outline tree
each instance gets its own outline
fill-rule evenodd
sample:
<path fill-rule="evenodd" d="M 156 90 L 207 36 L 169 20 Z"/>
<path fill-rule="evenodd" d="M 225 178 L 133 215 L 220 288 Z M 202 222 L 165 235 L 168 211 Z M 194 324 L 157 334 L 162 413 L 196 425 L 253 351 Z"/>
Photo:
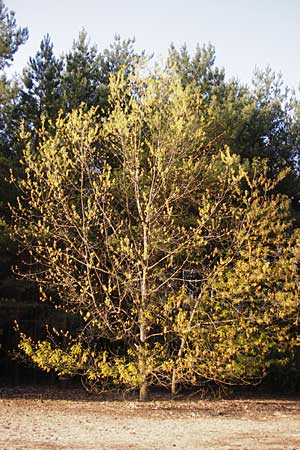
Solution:
<path fill-rule="evenodd" d="M 41 125 L 41 117 L 48 119 L 55 119 L 62 105 L 62 86 L 61 88 L 63 63 L 61 59 L 56 58 L 53 51 L 53 44 L 51 43 L 50 36 L 46 35 L 41 42 L 39 50 L 34 58 L 31 57 L 27 66 L 23 72 L 23 87 L 21 91 L 21 97 L 19 106 L 22 112 L 22 117 L 28 129 L 38 129 Z"/>
<path fill-rule="evenodd" d="M 18 83 L 14 80 L 10 80 L 3 70 L 10 65 L 19 46 L 25 43 L 28 37 L 28 32 L 27 28 L 17 28 L 14 11 L 9 11 L 2 0 L 0 0 L 0 277 L 6 276 L 14 253 L 12 244 L 9 239 L 8 224 L 9 220 L 8 201 L 13 201 L 14 195 L 14 191 L 5 180 L 9 176 L 9 172 L 12 167 L 16 168 L 16 163 L 18 156 L 16 153 L 16 123 L 17 119 L 16 112 L 16 106 L 19 89 Z"/>
<path fill-rule="evenodd" d="M 282 79 L 268 68 L 264 71 L 256 71 L 253 81 L 253 89 L 243 86 L 234 80 L 226 83 L 222 96 L 213 98 L 210 105 L 211 114 L 216 120 L 220 137 L 217 144 L 221 142 L 227 143 L 234 152 L 240 154 L 242 158 L 252 160 L 258 157 L 268 160 L 268 177 L 275 179 L 282 170 L 288 167 L 290 169 L 286 178 L 276 186 L 278 190 L 292 197 L 298 197 L 298 161 L 299 133 L 298 102 L 294 94 L 284 87 Z"/>
<path fill-rule="evenodd" d="M 202 267 L 197 272 L 200 279 L 206 281 L 195 286 L 192 279 L 186 282 L 187 287 L 179 297 L 174 297 L 173 304 L 181 307 L 181 313 L 176 322 L 176 331 L 181 338 L 172 383 L 172 391 L 176 392 L 178 382 L 189 384 L 206 379 L 236 384 L 241 383 L 258 382 L 267 372 L 269 367 L 274 363 L 284 365 L 293 358 L 296 345 L 293 334 L 293 328 L 298 326 L 298 315 L 297 310 L 299 291 L 299 233 L 291 228 L 289 200 L 275 193 L 276 182 L 269 180 L 267 176 L 267 164 L 255 161 L 251 178 L 245 177 L 242 191 L 231 192 L 231 201 L 236 206 L 223 204 L 223 214 L 218 219 L 222 222 L 226 216 L 226 225 L 222 224 L 223 235 L 219 242 L 214 242 L 207 255 L 201 259 Z M 210 198 L 208 202 L 214 203 L 214 199 Z"/>
<path fill-rule="evenodd" d="M 194 84 L 200 91 L 204 99 L 209 102 L 213 96 L 218 95 L 224 88 L 224 84 L 225 74 L 224 69 L 215 68 L 215 49 L 211 44 L 200 47 L 198 43 L 193 58 L 189 53 L 186 44 L 182 46 L 180 50 L 177 50 L 173 43 L 169 49 L 168 58 L 168 65 L 174 68 L 180 77 L 184 86 Z"/>
<path fill-rule="evenodd" d="M 299 102 L 294 93 L 284 87 L 282 77 L 274 73 L 269 67 L 262 71 L 256 70 L 253 79 L 252 87 L 244 86 L 236 80 L 225 81 L 225 71 L 215 66 L 215 48 L 210 45 L 196 48 L 194 55 L 190 55 L 185 45 L 179 51 L 172 45 L 169 51 L 168 64 L 174 67 L 181 79 L 184 86 L 188 84 L 192 85 L 199 90 L 206 105 L 208 124 L 211 117 L 210 126 L 206 133 L 211 137 L 212 146 L 217 152 L 220 146 L 228 145 L 234 153 L 239 154 L 243 160 L 252 160 L 257 157 L 269 160 L 269 168 L 268 177 L 275 179 L 282 170 L 289 166 L 290 171 L 284 180 L 275 188 L 280 192 L 287 194 L 293 200 L 293 206 L 297 209 L 299 197 L 299 170 L 298 166 L 299 130 Z"/>
<path fill-rule="evenodd" d="M 19 87 L 15 80 L 9 80 L 4 71 L 5 68 L 10 65 L 13 60 L 14 55 L 20 46 L 25 43 L 28 37 L 28 32 L 27 28 L 17 28 L 14 11 L 9 11 L 2 0 L 0 0 L 0 135 L 1 139 L 0 146 L 0 157 L 5 159 L 7 165 L 10 159 L 16 156 L 13 150 L 12 133 L 15 123 L 15 108 Z"/>
<path fill-rule="evenodd" d="M 281 74 L 277 75 L 268 67 L 263 71 L 256 70 L 253 80 L 253 92 L 257 107 L 257 124 L 260 124 L 259 132 L 261 141 L 261 156 L 269 159 L 269 173 L 274 179 L 283 167 L 289 167 L 290 169 L 288 176 L 279 187 L 281 192 L 285 193 L 295 200 L 293 203 L 294 207 L 299 201 L 299 111 L 299 101 L 294 92 L 289 89 L 285 86 Z"/>
<path fill-rule="evenodd" d="M 139 53 L 134 49 L 135 39 L 129 39 L 122 40 L 120 35 L 116 34 L 113 42 L 109 47 L 105 49 L 101 55 L 101 67 L 103 82 L 108 86 L 110 75 L 118 73 L 123 68 L 125 77 L 133 75 L 137 67 L 152 58 L 151 56 L 147 57 L 145 50 Z"/>
<path fill-rule="evenodd" d="M 13 11 L 9 11 L 2 0 L 0 0 L 0 70 L 2 70 L 12 62 L 14 55 L 17 51 L 20 45 L 24 44 L 28 38 L 28 32 L 27 28 L 17 28 L 15 14 Z"/>
<path fill-rule="evenodd" d="M 55 369 L 58 374 L 80 374 L 91 384 L 111 383 L 140 389 L 140 400 L 146 400 L 148 387 L 154 384 L 171 386 L 174 394 L 179 383 L 198 384 L 205 379 L 249 381 L 262 375 L 275 348 L 284 353 L 287 328 L 281 323 L 288 318 L 291 325 L 296 308 L 297 282 L 289 281 L 295 270 L 297 235 L 292 233 L 287 222 L 288 204 L 280 197 L 274 196 L 271 204 L 267 196 L 275 188 L 258 162 L 251 172 L 227 148 L 213 154 L 206 136 L 201 95 L 189 86 L 183 87 L 180 79 L 171 72 L 143 77 L 136 73 L 128 77 L 122 70 L 110 80 L 110 115 L 100 122 L 95 109 L 74 111 L 66 116 L 60 116 L 48 131 L 44 126 L 39 132 L 38 151 L 32 151 L 31 143 L 26 146 L 23 159 L 26 177 L 19 182 L 23 194 L 13 212 L 15 221 L 14 234 L 33 258 L 27 275 L 39 283 L 43 300 L 51 298 L 57 307 L 82 316 L 82 327 L 72 338 L 67 331 L 55 331 L 56 345 L 51 341 L 34 342 L 22 333 L 20 347 L 31 360 L 45 370 Z M 274 275 L 267 290 L 256 292 L 255 286 L 264 279 L 268 258 Z M 255 266 L 251 283 L 238 289 L 236 285 Z M 265 359 L 261 360 L 247 373 L 256 356 L 261 354 Z M 269 325 L 271 331 L 264 347 L 263 338 Z M 258 250 L 249 253 L 252 242 Z M 281 288 L 286 295 L 276 294 Z M 113 153 L 114 165 L 109 165 Z"/>
<path fill-rule="evenodd" d="M 72 49 L 65 57 L 65 69 L 63 75 L 63 83 L 62 81 L 64 100 L 64 108 L 66 112 L 79 107 L 84 102 L 88 108 L 95 106 L 103 106 L 107 99 L 107 93 L 106 86 L 103 82 L 101 70 L 101 59 L 96 46 L 90 46 L 86 33 L 83 29 L 79 34 L 78 40 L 74 41 Z"/>
<path fill-rule="evenodd" d="M 79 34 L 78 40 L 74 41 L 72 50 L 65 56 L 65 68 L 63 76 L 63 87 L 65 104 L 64 109 L 67 111 L 77 108 L 83 103 L 89 108 L 95 106 L 99 107 L 99 113 L 103 114 L 108 106 L 108 89 L 110 76 L 118 72 L 123 67 L 127 77 L 133 73 L 138 64 L 145 60 L 145 52 L 137 53 L 134 48 L 134 39 L 121 40 L 120 36 L 116 35 L 112 44 L 100 54 L 95 45 L 90 46 L 86 31 L 82 30 Z"/>

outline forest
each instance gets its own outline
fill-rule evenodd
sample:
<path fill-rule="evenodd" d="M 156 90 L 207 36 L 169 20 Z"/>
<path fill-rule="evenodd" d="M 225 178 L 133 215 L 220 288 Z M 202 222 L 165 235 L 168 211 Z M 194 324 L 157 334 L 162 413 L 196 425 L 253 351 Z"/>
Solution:
<path fill-rule="evenodd" d="M 26 44 L 30 32 L 17 24 L 15 14 L 0 0 L 0 339 L 0 378 L 2 383 L 9 382 L 9 372 L 17 369 L 10 360 L 39 368 L 44 374 L 80 379 L 86 388 L 98 392 L 112 390 L 137 391 L 141 400 L 146 400 L 152 387 L 165 388 L 174 396 L 182 389 L 198 389 L 208 384 L 230 386 L 258 384 L 267 378 L 282 389 L 300 388 L 299 322 L 300 194 L 300 103 L 297 93 L 285 86 L 283 79 L 269 68 L 255 71 L 251 86 L 225 77 L 225 70 L 215 65 L 215 47 L 199 44 L 192 55 L 185 44 L 180 49 L 171 44 L 164 63 L 154 65 L 152 56 L 136 51 L 134 39 L 122 39 L 118 34 L 107 49 L 100 51 L 90 42 L 86 31 L 81 31 L 63 57 L 55 55 L 50 35 L 44 37 L 36 54 L 31 57 L 20 75 L 8 76 L 7 72 L 19 47 Z"/>

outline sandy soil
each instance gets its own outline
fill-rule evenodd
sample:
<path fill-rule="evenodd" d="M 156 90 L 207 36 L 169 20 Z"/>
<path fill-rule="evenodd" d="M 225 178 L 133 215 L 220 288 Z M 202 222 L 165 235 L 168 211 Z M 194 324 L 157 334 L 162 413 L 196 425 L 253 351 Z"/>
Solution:
<path fill-rule="evenodd" d="M 0 450 L 24 449 L 29 450 L 43 449 L 70 450 L 126 450 L 130 449 L 145 450 L 189 450 L 212 449 L 220 450 L 239 449 L 271 450 L 275 449 L 286 450 L 300 450 L 300 401 L 294 400 L 251 399 L 207 401 L 203 400 L 183 401 L 155 401 L 144 403 L 133 401 L 104 401 L 74 392 L 68 395 L 53 395 L 52 391 L 44 388 L 39 390 L 17 389 L 0 391 Z"/>

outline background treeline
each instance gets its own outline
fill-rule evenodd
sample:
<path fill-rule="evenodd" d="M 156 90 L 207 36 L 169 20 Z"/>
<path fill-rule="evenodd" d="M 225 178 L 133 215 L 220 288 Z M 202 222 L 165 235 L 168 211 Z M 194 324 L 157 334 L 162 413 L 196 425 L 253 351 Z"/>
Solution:
<path fill-rule="evenodd" d="M 180 384 L 190 386 L 209 381 L 229 383 L 255 381 L 273 371 L 294 382 L 298 375 L 297 349 L 298 323 L 298 272 L 299 170 L 300 104 L 296 96 L 271 69 L 255 72 L 252 87 L 225 78 L 225 71 L 215 66 L 215 49 L 210 45 L 197 48 L 192 55 L 184 45 L 180 50 L 171 45 L 164 73 L 171 73 L 168 82 L 161 82 L 162 74 L 140 76 L 137 69 L 149 59 L 145 52 L 139 53 L 134 49 L 134 39 L 122 40 L 117 36 L 109 48 L 101 52 L 91 44 L 85 31 L 81 32 L 68 53 L 61 57 L 54 54 L 51 37 L 45 36 L 36 55 L 31 57 L 22 74 L 10 79 L 5 72 L 19 46 L 26 43 L 29 31 L 17 27 L 14 16 L 0 0 L 0 67 L 1 71 L 0 148 L 0 293 L 2 354 L 17 342 L 12 324 L 17 318 L 21 329 L 36 341 L 46 336 L 43 325 L 48 322 L 66 334 L 57 333 L 58 347 L 36 346 L 23 334 L 23 351 L 42 369 L 53 369 L 63 375 L 81 375 L 89 385 L 113 384 L 144 389 L 153 384 L 171 386 L 174 394 Z M 103 260 L 93 263 L 92 286 L 84 287 L 90 265 L 86 256 L 68 271 L 78 280 L 78 285 L 57 270 L 67 262 L 61 260 L 57 248 L 66 249 L 67 234 L 51 232 L 51 239 L 38 240 L 48 232 L 54 206 L 42 196 L 56 186 L 44 178 L 51 172 L 68 176 L 77 189 L 64 191 L 63 198 L 67 205 L 89 195 L 96 185 L 90 181 L 91 173 L 103 173 L 104 162 L 110 166 L 113 189 L 102 181 L 83 210 L 90 210 L 90 229 L 101 226 L 92 205 L 103 204 L 117 196 L 118 202 L 111 205 L 120 215 L 111 215 L 110 223 L 118 223 L 117 243 L 111 243 L 111 225 L 106 224 L 110 240 L 104 236 L 90 235 L 89 256 L 103 252 Z M 138 192 L 147 191 L 159 178 L 160 186 L 167 186 L 163 200 L 153 201 L 153 216 L 161 213 L 168 228 L 164 231 L 163 223 L 153 221 L 152 253 L 147 268 L 160 266 L 151 279 L 165 306 L 144 291 L 146 306 L 144 312 L 135 296 L 143 276 L 134 267 L 137 262 L 130 250 L 133 241 L 138 248 L 146 217 L 129 203 L 137 204 L 136 190 L 130 170 L 139 167 L 158 178 L 139 178 Z M 89 186 L 80 191 L 76 177 L 66 161 L 55 157 L 64 140 L 70 139 L 68 161 L 79 162 L 74 134 L 90 144 L 81 157 L 85 164 L 80 173 Z M 37 281 L 44 286 L 43 295 L 52 297 L 53 301 L 63 312 L 54 314 L 38 301 Z M 173 150 L 173 160 L 186 162 L 181 166 L 166 167 L 165 152 L 160 155 L 156 132 L 162 134 L 164 152 Z M 139 141 L 137 158 L 129 164 L 133 152 L 132 141 L 124 145 L 123 126 Z M 36 277 L 35 262 L 39 268 L 52 267 L 52 276 Z M 98 297 L 99 305 L 95 308 L 81 295 L 84 288 L 92 299 Z M 12 271 L 13 265 L 31 281 L 20 281 Z M 77 333 L 79 328 L 81 340 L 70 341 L 65 331 Z M 44 200 L 44 204 L 32 203 L 31 191 Z M 74 226 L 78 217 L 65 212 L 66 220 Z M 123 316 L 114 317 L 121 297 Z M 97 124 L 110 123 L 111 129 L 102 128 L 98 136 Z M 118 255 L 127 264 L 118 266 L 112 255 Z M 177 193 L 176 186 L 189 192 L 183 199 Z M 126 289 L 121 287 L 120 272 L 126 275 Z M 155 121 L 158 114 L 164 125 L 161 130 Z M 53 144 L 56 150 L 50 157 L 47 151 Z M 192 180 L 199 186 L 195 190 L 187 182 Z M 163 210 L 167 197 L 170 202 L 169 209 Z M 41 227 L 37 226 L 40 217 L 46 218 Z M 14 174 L 14 183 L 9 182 L 11 169 Z M 180 105 L 169 102 L 169 98 L 176 98 Z M 158 242 L 159 229 L 165 244 Z M 153 355 L 160 355 L 165 364 L 155 359 Z M 67 179 L 60 179 L 59 184 L 67 186 Z M 15 207 L 13 221 L 9 204 Z M 132 242 L 124 240 L 133 231 Z M 99 306 L 105 297 L 106 302 L 103 311 Z M 174 256 L 174 248 L 179 248 L 183 251 Z M 139 135 L 131 124 L 138 123 Z M 123 319 L 123 336 L 118 335 Z M 17 196 L 23 205 L 17 210 Z M 195 162 L 192 166 L 185 161 L 190 158 Z M 191 330 L 189 338 L 184 335 L 187 329 Z M 34 164 L 45 172 L 35 171 Z M 123 221 L 132 225 L 127 230 Z M 77 249 L 83 242 L 76 240 Z M 71 301 L 80 297 L 75 306 Z M 111 273 L 103 278 L 99 273 Z M 58 353 L 59 345 L 65 353 Z"/>

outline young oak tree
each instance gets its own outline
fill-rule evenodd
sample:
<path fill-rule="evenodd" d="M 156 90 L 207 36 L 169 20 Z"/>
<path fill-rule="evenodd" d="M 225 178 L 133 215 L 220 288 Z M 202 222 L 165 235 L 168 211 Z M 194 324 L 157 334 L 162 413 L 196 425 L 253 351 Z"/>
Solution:
<path fill-rule="evenodd" d="M 95 109 L 74 111 L 52 123 L 52 129 L 40 128 L 37 148 L 33 152 L 29 134 L 24 134 L 26 145 L 23 158 L 26 176 L 19 184 L 21 191 L 18 208 L 13 210 L 15 222 L 14 235 L 33 258 L 26 275 L 40 284 L 42 300 L 51 299 L 57 307 L 82 316 L 82 326 L 73 337 L 67 330 L 55 331 L 51 339 L 36 343 L 22 333 L 20 347 L 31 360 L 44 370 L 55 369 L 58 374 L 80 374 L 92 385 L 114 384 L 139 389 L 141 401 L 147 399 L 149 385 L 172 386 L 173 394 L 181 383 L 198 384 L 201 379 L 236 380 L 242 381 L 257 377 L 265 366 L 257 363 L 247 376 L 248 367 L 257 354 L 267 355 L 285 339 L 287 331 L 279 320 L 294 317 L 296 284 L 288 281 L 289 268 L 295 267 L 294 243 L 296 238 L 285 224 L 287 205 L 280 197 L 273 197 L 274 212 L 267 197 L 274 189 L 259 166 L 248 175 L 246 168 L 227 148 L 211 155 L 205 132 L 209 125 L 204 118 L 202 97 L 189 86 L 183 87 L 179 78 L 172 71 L 142 76 L 136 73 L 127 77 L 122 70 L 110 79 L 110 114 L 100 122 Z M 270 265 L 283 276 L 276 282 L 275 272 L 269 288 L 253 295 L 257 281 L 264 278 L 268 259 L 273 258 Z M 272 323 L 265 348 L 257 335 Z M 251 283 L 241 283 L 240 291 L 236 286 L 254 266 Z M 274 281 L 276 289 L 286 290 L 287 295 L 275 296 Z M 248 250 L 254 241 L 258 243 L 252 257 Z"/>

